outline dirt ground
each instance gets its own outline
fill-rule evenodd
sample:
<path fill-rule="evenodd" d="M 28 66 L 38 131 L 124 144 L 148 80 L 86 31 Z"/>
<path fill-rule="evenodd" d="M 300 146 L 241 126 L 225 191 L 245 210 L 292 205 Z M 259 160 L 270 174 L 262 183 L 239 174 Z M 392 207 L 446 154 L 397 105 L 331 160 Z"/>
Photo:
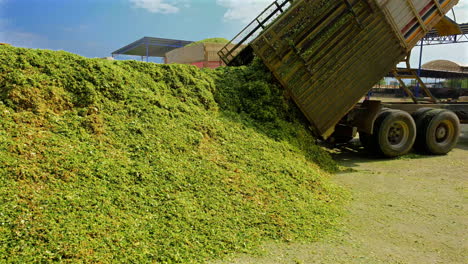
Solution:
<path fill-rule="evenodd" d="M 336 182 L 350 190 L 353 198 L 348 207 L 349 211 L 343 222 L 343 226 L 340 230 L 313 244 L 296 244 L 270 243 L 263 246 L 263 252 L 256 256 L 237 256 L 225 263 L 438 263 L 468 263 L 468 125 L 462 125 L 462 136 L 458 145 L 452 152 L 444 156 L 426 156 L 415 154 L 410 154 L 399 159 L 387 160 L 373 158 L 359 147 L 358 142 L 353 142 L 337 153 L 335 157 L 340 164 L 355 171 L 335 175 Z"/>

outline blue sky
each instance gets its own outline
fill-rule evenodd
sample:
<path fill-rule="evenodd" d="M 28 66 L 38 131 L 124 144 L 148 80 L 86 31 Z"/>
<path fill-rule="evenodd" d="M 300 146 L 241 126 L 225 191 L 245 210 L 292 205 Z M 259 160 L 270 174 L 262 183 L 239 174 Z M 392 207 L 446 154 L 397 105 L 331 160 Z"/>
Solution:
<path fill-rule="evenodd" d="M 0 0 L 0 42 L 5 42 L 17 46 L 33 48 L 42 48 L 68 51 L 89 57 L 101 57 L 110 56 L 111 52 L 144 36 L 149 36 L 189 40 L 197 40 L 213 37 L 222 37 L 230 39 L 234 36 L 259 12 L 273 0 Z M 446 58 L 468 65 L 468 44 L 455 44 L 433 47 L 427 47 L 423 56 L 424 61 Z M 456 10 L 458 23 L 468 22 L 468 0 L 461 0 Z M 413 60 L 417 57 L 415 53 Z"/>

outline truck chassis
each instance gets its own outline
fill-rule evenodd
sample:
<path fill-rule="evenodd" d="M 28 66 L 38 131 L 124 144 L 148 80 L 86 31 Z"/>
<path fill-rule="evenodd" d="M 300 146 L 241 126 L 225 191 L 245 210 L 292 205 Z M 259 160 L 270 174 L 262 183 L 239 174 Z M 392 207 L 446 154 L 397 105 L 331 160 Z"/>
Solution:
<path fill-rule="evenodd" d="M 460 133 L 460 124 L 468 124 L 468 103 L 463 102 L 418 104 L 414 103 L 383 102 L 376 100 L 367 100 L 355 106 L 340 122 L 335 128 L 335 131 L 327 141 L 338 143 L 349 142 L 359 131 L 359 137 L 362 144 L 366 149 L 388 157 L 394 157 L 404 155 L 413 148 L 422 153 L 441 155 L 450 152 L 457 144 Z"/>

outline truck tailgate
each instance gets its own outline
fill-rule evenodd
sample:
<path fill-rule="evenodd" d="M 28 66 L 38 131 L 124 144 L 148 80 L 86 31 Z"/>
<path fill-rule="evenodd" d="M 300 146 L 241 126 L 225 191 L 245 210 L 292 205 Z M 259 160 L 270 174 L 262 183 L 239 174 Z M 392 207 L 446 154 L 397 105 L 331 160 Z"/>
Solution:
<path fill-rule="evenodd" d="M 250 43 L 254 51 L 262 60 L 286 89 L 310 122 L 316 134 L 326 138 L 332 134 L 335 126 L 372 86 L 387 74 L 417 43 L 458 1 L 440 0 L 299 0 L 262 32 L 262 33 Z"/>

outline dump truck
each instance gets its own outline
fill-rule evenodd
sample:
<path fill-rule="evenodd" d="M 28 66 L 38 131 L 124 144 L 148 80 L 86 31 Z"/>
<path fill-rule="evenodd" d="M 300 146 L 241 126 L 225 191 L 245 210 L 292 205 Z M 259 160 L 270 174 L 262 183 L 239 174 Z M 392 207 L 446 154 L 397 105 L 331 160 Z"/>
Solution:
<path fill-rule="evenodd" d="M 460 132 L 460 122 L 468 123 L 468 103 L 442 103 L 430 93 L 409 63 L 410 52 L 432 28 L 448 28 L 451 35 L 458 26 L 445 16 L 458 2 L 457 0 L 278 0 L 270 5 L 229 43 L 217 53 L 227 65 L 234 66 L 249 64 L 255 56 L 261 59 L 285 89 L 285 94 L 294 101 L 309 121 L 313 134 L 325 140 L 347 142 L 359 133 L 360 140 L 366 148 L 388 157 L 394 157 L 406 154 L 413 148 L 433 154 L 447 154 L 457 143 Z M 366 100 L 360 103 L 364 95 L 389 72 L 393 73 L 407 93 L 413 99 L 413 103 L 385 103 L 375 100 Z M 418 82 L 423 92 L 423 97 L 415 96 L 406 85 L 405 79 L 413 79 Z M 401 62 L 406 62 L 406 68 L 402 69 L 395 67 Z"/>

